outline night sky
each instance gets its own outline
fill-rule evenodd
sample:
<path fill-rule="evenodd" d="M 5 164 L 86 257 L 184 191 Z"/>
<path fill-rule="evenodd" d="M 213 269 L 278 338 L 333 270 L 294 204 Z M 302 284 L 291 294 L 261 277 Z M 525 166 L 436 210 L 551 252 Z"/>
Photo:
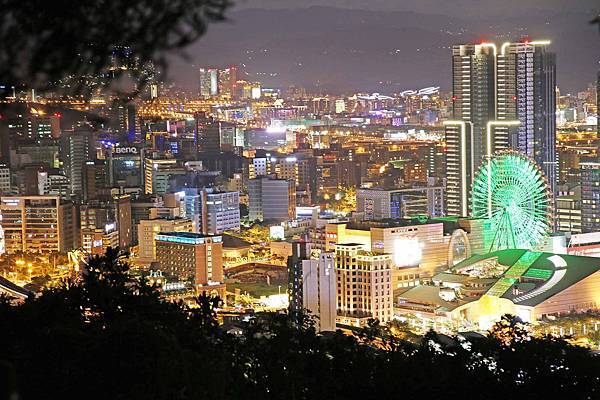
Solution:
<path fill-rule="evenodd" d="M 371 0 L 367 2 L 355 0 L 304 0 L 300 9 L 294 0 L 252 0 L 240 2 L 228 12 L 229 21 L 210 27 L 208 34 L 188 50 L 190 61 L 173 60 L 170 76 L 175 82 L 193 91 L 197 86 L 197 68 L 201 65 L 220 67 L 229 64 L 238 64 L 249 74 L 240 78 L 262 81 L 267 86 L 286 87 L 292 84 L 304 86 L 313 91 L 331 91 L 335 93 L 348 93 L 359 90 L 387 93 L 433 85 L 448 89 L 450 80 L 450 45 L 491 39 L 499 43 L 527 36 L 536 39 L 551 39 L 558 58 L 558 84 L 563 92 L 580 91 L 593 81 L 600 66 L 600 35 L 597 28 L 588 23 L 600 10 L 600 2 L 596 0 L 461 0 L 455 1 L 421 0 L 395 1 Z"/>

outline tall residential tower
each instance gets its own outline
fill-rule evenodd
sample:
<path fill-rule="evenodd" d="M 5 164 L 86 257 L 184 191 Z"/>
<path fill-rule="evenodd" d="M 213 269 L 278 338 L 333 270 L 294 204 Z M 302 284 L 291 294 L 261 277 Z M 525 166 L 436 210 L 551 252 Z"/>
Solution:
<path fill-rule="evenodd" d="M 470 215 L 469 207 L 472 181 L 477 170 L 486 157 L 499 150 L 510 148 L 520 151 L 535 160 L 545 174 L 554 194 L 557 180 L 556 130 L 555 121 L 556 99 L 555 91 L 556 81 L 556 66 L 555 55 L 547 50 L 549 41 L 523 41 L 516 43 L 505 43 L 499 47 L 492 43 L 457 45 L 453 47 L 452 64 L 453 75 L 452 86 L 452 119 L 444 122 L 446 129 L 447 205 L 448 215 Z"/>

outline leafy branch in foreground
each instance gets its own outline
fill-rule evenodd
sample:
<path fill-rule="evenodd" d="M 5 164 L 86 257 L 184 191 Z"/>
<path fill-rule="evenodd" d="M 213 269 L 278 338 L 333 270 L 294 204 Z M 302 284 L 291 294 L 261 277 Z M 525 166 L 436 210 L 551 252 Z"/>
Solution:
<path fill-rule="evenodd" d="M 0 0 L 0 74 L 4 84 L 18 85 L 24 82 L 29 88 L 46 89 L 49 83 L 59 81 L 67 76 L 95 76 L 108 70 L 113 62 L 115 53 L 121 48 L 128 48 L 138 59 L 140 65 L 152 64 L 165 68 L 168 54 L 174 52 L 185 55 L 182 50 L 200 38 L 206 32 L 208 22 L 223 20 L 225 11 L 230 4 L 229 0 L 143 0 L 129 1 L 119 0 L 75 1 L 17 0 Z M 135 78 L 141 77 L 142 70 L 131 70 Z"/>

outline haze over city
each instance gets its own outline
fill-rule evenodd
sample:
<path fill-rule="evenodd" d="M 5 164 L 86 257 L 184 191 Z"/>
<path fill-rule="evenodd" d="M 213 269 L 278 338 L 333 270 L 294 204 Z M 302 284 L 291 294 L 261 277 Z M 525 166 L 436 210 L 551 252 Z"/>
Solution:
<path fill-rule="evenodd" d="M 352 1 L 308 1 L 299 6 L 295 1 L 249 1 L 236 4 L 226 22 L 212 26 L 204 39 L 188 50 L 193 65 L 200 65 L 205 59 L 217 65 L 243 62 L 249 78 L 259 78 L 269 85 L 284 87 L 294 84 L 317 89 L 321 87 L 338 92 L 350 92 L 354 90 L 392 92 L 433 85 L 450 88 L 448 48 L 458 41 L 464 42 L 517 40 L 525 36 L 550 39 L 560 56 L 557 64 L 560 86 L 566 93 L 584 89 L 600 62 L 600 45 L 597 39 L 597 28 L 587 23 L 599 10 L 595 0 L 563 1 L 502 1 L 487 0 L 454 2 L 432 1 L 387 2 L 383 1 L 356 2 Z M 176 82 L 189 86 L 197 79 L 196 69 L 189 64 L 176 60 L 172 75 Z"/>

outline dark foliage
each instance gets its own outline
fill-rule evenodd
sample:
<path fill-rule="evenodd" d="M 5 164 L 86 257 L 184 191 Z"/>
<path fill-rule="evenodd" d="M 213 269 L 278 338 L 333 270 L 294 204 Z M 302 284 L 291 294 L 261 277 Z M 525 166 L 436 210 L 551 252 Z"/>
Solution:
<path fill-rule="evenodd" d="M 69 282 L 19 306 L 0 302 L 0 338 L 3 348 L 0 358 L 0 371 L 6 375 L 7 389 L 17 387 L 22 399 L 63 399 L 76 398 L 97 399 L 269 399 L 462 398 L 466 399 L 549 398 L 589 399 L 600 398 L 600 361 L 587 350 L 552 337 L 534 338 L 528 336 L 520 321 L 507 317 L 496 326 L 489 338 L 452 338 L 429 332 L 418 345 L 400 341 L 373 320 L 361 334 L 351 336 L 338 332 L 321 335 L 316 333 L 311 318 L 304 316 L 293 322 L 284 314 L 260 314 L 243 325 L 243 334 L 229 334 L 216 323 L 215 309 L 220 300 L 203 295 L 198 298 L 198 308 L 162 301 L 155 289 L 129 276 L 123 253 L 110 249 L 106 256 L 91 258 L 88 270 L 80 282 Z"/>
<path fill-rule="evenodd" d="M 229 4 L 229 0 L 102 0 L 89 1 L 57 0 L 0 0 L 0 75 L 3 84 L 19 85 L 24 82 L 29 88 L 44 89 L 49 83 L 58 81 L 68 76 L 96 76 L 106 71 L 111 64 L 113 56 L 121 49 L 126 48 L 139 59 L 140 66 L 149 63 L 165 67 L 167 55 L 172 52 L 179 52 L 203 35 L 209 22 L 223 20 L 225 11 Z M 141 73 L 137 70 L 133 70 L 134 75 Z"/>

